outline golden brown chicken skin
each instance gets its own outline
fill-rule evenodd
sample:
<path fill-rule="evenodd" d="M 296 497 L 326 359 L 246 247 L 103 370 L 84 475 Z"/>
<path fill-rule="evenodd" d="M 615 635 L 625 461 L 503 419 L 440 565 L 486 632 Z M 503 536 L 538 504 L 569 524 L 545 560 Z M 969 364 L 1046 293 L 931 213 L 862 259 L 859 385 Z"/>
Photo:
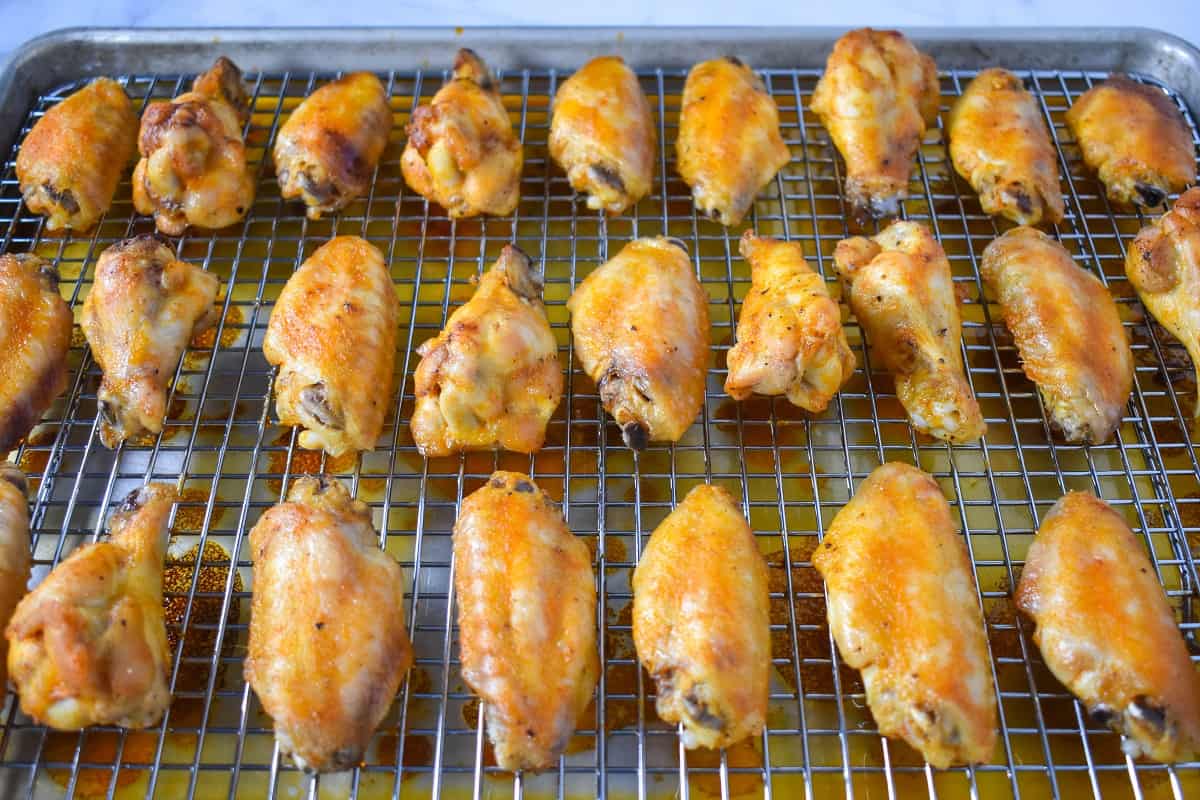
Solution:
<path fill-rule="evenodd" d="M 1124 75 L 1114 74 L 1107 80 L 1089 90 L 1074 102 L 1065 117 L 1087 166 L 1097 172 L 1111 200 L 1122 205 L 1136 205 L 1152 208 L 1161 205 L 1170 193 L 1181 191 L 1197 179 L 1195 150 L 1187 123 L 1179 109 L 1160 89 L 1134 81 Z"/>
<path fill-rule="evenodd" d="M 82 310 L 81 325 L 92 352 L 104 375 L 97 395 L 102 443 L 112 449 L 128 438 L 147 432 L 156 434 L 162 431 L 166 408 L 167 386 L 190 339 L 216 322 L 219 312 L 214 304 L 219 286 L 217 277 L 199 267 L 176 259 L 172 250 L 151 235 L 143 235 L 114 244 L 102 253 L 96 267 L 94 282 Z"/>
<path fill-rule="evenodd" d="M 1134 367 L 1132 352 L 1114 300 L 1099 279 L 1076 264 L 1061 243 L 1031 227 L 1017 227 L 996 239 L 985 249 L 979 271 L 992 297 L 999 303 L 1002 316 L 1016 344 L 1025 374 L 1037 385 L 1052 422 L 1061 429 L 1068 440 L 1096 444 L 1109 440 L 1119 424 L 1132 386 Z"/>
<path fill-rule="evenodd" d="M 513 128 L 494 80 L 485 63 L 470 49 L 460 49 L 457 54 L 452 79 L 438 91 L 431 102 L 416 108 L 407 127 L 408 140 L 401 161 L 403 175 L 409 187 L 428 200 L 442 206 L 451 219 L 485 214 L 503 216 L 513 213 L 519 201 L 523 156 L 522 145 Z"/>
<path fill-rule="evenodd" d="M 555 340 L 542 303 L 542 277 L 534 271 L 530 258 L 516 247 L 506 245 L 495 265 L 484 275 L 471 301 L 453 312 L 441 334 L 418 347 L 421 358 L 415 373 L 416 404 L 411 423 L 413 437 L 419 450 L 428 457 L 443 456 L 460 450 L 497 448 L 528 453 L 539 450 L 544 442 L 547 424 L 562 398 L 564 380 Z"/>
<path fill-rule="evenodd" d="M 1084 703 L 1093 718 L 1125 736 L 1122 749 L 1133 758 L 1143 755 L 1160 762 L 1193 760 L 1200 751 L 1200 686 L 1174 614 L 1143 547 L 1118 512 L 1091 494 L 1073 491 L 1058 501 L 1046 516 L 1029 550 L 1016 594 L 1017 606 L 1037 623 L 1034 638 L 1051 673 Z"/>
<path fill-rule="evenodd" d="M 676 151 L 677 170 L 691 189 L 696 210 L 727 226 L 735 226 L 741 222 L 757 195 L 790 159 L 790 152 L 780 133 L 778 108 L 762 81 L 747 65 L 732 56 L 699 63 L 690 70 L 684 87 Z"/>
<path fill-rule="evenodd" d="M 933 478 L 913 466 L 892 462 L 875 469 L 833 521 L 812 561 L 826 582 L 829 626 L 845 664 L 861 671 L 868 704 L 882 735 L 903 738 L 936 768 L 988 762 L 996 740 L 997 713 L 983 621 L 966 546 L 954 527 L 950 508 Z"/>
<path fill-rule="evenodd" d="M 306 771 L 324 772 L 346 770 L 358 765 L 375 729 L 384 718 L 414 657 L 403 619 L 404 574 L 399 564 L 380 548 L 367 504 L 353 499 L 341 483 L 327 476 L 297 478 L 289 490 L 287 501 L 268 510 L 249 533 L 253 562 L 253 595 L 245 676 L 274 723 L 278 748 Z"/>
<path fill-rule="evenodd" d="M 455 583 L 463 680 L 486 703 L 484 713 L 497 764 L 507 770 L 539 770 L 554 766 L 573 734 L 579 717 L 593 697 L 600 669 L 596 639 L 596 594 L 591 555 L 585 543 L 568 530 L 560 510 L 527 475 L 498 470 L 483 487 L 464 499 L 453 533 Z"/>
<path fill-rule="evenodd" d="M 40 723 L 59 730 L 77 730 L 92 725 L 116 725 L 128 728 L 143 728 L 156 724 L 171 701 L 167 678 L 170 654 L 164 617 L 162 579 L 170 512 L 176 499 L 175 489 L 164 484 L 149 484 L 127 495 L 110 518 L 110 538 L 77 548 L 20 602 L 7 628 L 9 674 L 19 696 L 22 711 Z"/>
<path fill-rule="evenodd" d="M 864 28 L 848 32 L 836 42 L 812 97 L 811 109 L 819 118 L 846 163 L 845 194 L 855 218 L 895 216 L 899 211 L 899 201 L 908 196 L 908 181 L 925 131 L 936 123 L 940 94 L 936 66 L 930 57 L 918 51 L 899 31 Z"/>
<path fill-rule="evenodd" d="M 29 521 L 27 498 L 28 487 L 23 473 L 18 469 L 9 465 L 0 464 L 0 628 L 7 627 L 17 605 L 26 593 L 31 563 Z M 0 643 L 0 686 L 7 686 L 7 663 L 8 641 L 4 638 Z"/>
<path fill-rule="evenodd" d="M 965 375 L 961 351 L 961 324 L 949 262 L 928 228 L 918 222 L 896 221 L 872 239 L 856 237 L 839 242 L 834 253 L 835 266 L 842 279 L 850 306 L 875 352 L 895 378 L 898 396 L 915 430 L 955 444 L 974 442 L 987 432 L 980 409 Z"/>
<path fill-rule="evenodd" d="M 1017 76 L 1004 69 L 991 67 L 978 74 L 969 84 L 948 114 L 949 153 L 956 170 L 978 194 L 982 208 L 988 214 L 1006 217 L 1021 225 L 1037 225 L 1043 221 L 1056 224 L 1063 219 L 1065 206 L 1058 178 L 1056 151 L 1039 104 Z"/>
<path fill-rule="evenodd" d="M 550 154 L 564 170 L 573 189 L 587 196 L 587 208 L 619 215 L 651 191 L 655 162 L 657 138 L 649 103 L 634 73 L 619 56 L 605 56 L 591 60 L 561 85 L 556 93 L 548 143 Z"/>
<path fill-rule="evenodd" d="M 281 195 L 286 199 L 304 201 L 310 220 L 340 210 L 357 197 L 365 194 L 388 141 L 392 120 L 386 88 L 373 73 L 355 72 L 322 86 L 301 103 L 280 129 L 274 145 L 273 154 Z"/>
<path fill-rule="evenodd" d="M 0 254 L 0 353 L 4 354 L 0 361 L 0 454 L 9 451 L 34 427 L 57 396 L 66 388 L 68 379 L 67 358 L 73 328 L 73 313 L 58 291 L 58 273 L 49 263 L 36 256 L 24 254 Z"/>
<path fill-rule="evenodd" d="M 664 238 L 642 238 L 627 244 L 616 256 L 587 276 L 568 300 L 575 349 L 585 372 L 595 381 L 605 409 L 621 428 L 624 443 L 637 451 L 645 448 L 650 441 L 679 441 L 703 406 L 709 345 L 708 297 L 697 279 L 682 242 Z"/>
<path fill-rule="evenodd" d="M 752 284 L 742 305 L 737 328 L 737 341 L 727 355 L 728 373 L 724 384 L 726 393 L 740 401 L 756 393 L 766 395 L 786 395 L 790 402 L 811 412 L 822 412 L 842 385 L 852 376 L 856 361 L 842 329 L 839 304 L 831 298 L 823 278 L 809 267 L 799 244 L 758 236 L 748 230 L 740 240 L 739 251 L 751 266 Z"/>
<path fill-rule="evenodd" d="M 24 203 L 32 212 L 46 216 L 46 230 L 68 229 L 82 231 L 90 229 L 109 208 L 121 177 L 135 152 L 138 122 L 133 106 L 121 85 L 109 78 L 99 78 L 48 110 L 38 121 L 22 143 L 15 166 Z"/>
<path fill-rule="evenodd" d="M 682 723 L 684 747 L 725 747 L 762 732 L 766 720 L 771 655 L 767 566 L 750 528 L 731 495 L 720 487 L 701 485 L 693 489 L 651 535 L 633 575 L 633 637 L 639 661 L 655 681 L 657 716 L 669 723 Z"/>
<path fill-rule="evenodd" d="M 249 116 L 249 100 L 239 68 L 223 56 L 193 83 L 193 90 L 171 100 L 150 103 L 143 113 L 138 143 L 141 156 L 133 175 L 133 202 L 138 213 L 154 216 L 158 231 L 168 235 L 180 236 L 189 225 L 205 229 L 220 229 L 244 219 L 255 197 L 255 183 L 247 165 L 243 128 Z"/>
<path fill-rule="evenodd" d="M 381 433 L 390 395 L 394 370 L 399 303 L 381 251 L 360 237 L 340 236 L 319 247 L 288 280 L 272 310 L 263 344 L 264 357 L 279 370 L 274 385 L 277 412 L 282 425 L 304 427 L 298 438 L 301 448 L 323 449 L 331 456 L 374 449 Z"/>

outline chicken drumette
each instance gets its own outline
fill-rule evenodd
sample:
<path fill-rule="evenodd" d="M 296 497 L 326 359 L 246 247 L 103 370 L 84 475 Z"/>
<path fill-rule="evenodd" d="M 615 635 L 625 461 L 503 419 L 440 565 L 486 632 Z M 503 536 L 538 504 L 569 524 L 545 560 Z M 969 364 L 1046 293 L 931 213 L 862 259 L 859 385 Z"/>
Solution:
<path fill-rule="evenodd" d="M 30 573 L 31 560 L 27 492 L 27 483 L 23 474 L 19 469 L 6 464 L 0 464 L 0 631 L 7 626 L 19 601 L 25 596 Z M 7 663 L 8 641 L 4 638 L 0 643 L 0 687 L 7 686 Z"/>

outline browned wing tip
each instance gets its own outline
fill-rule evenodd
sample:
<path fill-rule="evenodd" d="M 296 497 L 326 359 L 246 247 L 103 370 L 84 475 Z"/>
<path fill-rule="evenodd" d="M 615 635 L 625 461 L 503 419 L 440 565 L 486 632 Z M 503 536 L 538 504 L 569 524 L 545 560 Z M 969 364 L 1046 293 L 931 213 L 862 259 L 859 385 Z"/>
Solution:
<path fill-rule="evenodd" d="M 635 451 L 641 451 L 645 450 L 649 442 L 649 436 L 647 428 L 640 421 L 630 421 L 621 426 L 622 438 L 626 446 Z"/>
<path fill-rule="evenodd" d="M 243 123 L 248 118 L 249 106 L 249 96 L 244 83 L 242 70 L 226 56 L 217 57 L 212 67 L 206 72 L 197 77 L 193 85 L 193 91 L 226 103 L 235 110 Z"/>
<path fill-rule="evenodd" d="M 495 87 L 492 76 L 486 64 L 479 55 L 469 48 L 460 48 L 456 55 L 453 70 L 453 77 L 457 79 L 468 80 L 475 83 L 487 91 L 493 91 Z"/>
<path fill-rule="evenodd" d="M 518 247 L 510 244 L 504 247 L 495 267 L 503 273 L 506 283 L 513 292 L 528 300 L 540 300 L 544 284 L 542 275 L 534 269 L 531 257 Z"/>

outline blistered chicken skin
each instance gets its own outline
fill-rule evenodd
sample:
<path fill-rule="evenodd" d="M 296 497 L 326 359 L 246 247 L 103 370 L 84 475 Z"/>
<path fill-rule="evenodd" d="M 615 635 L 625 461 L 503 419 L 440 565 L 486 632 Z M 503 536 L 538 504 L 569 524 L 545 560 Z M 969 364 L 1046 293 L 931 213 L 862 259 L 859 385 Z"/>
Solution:
<path fill-rule="evenodd" d="M 31 563 L 29 521 L 27 497 L 28 486 L 23 473 L 18 469 L 9 465 L 0 464 L 0 630 L 6 627 L 18 603 L 26 593 Z M 0 642 L 0 687 L 7 685 L 7 664 L 8 640 L 3 638 Z"/>

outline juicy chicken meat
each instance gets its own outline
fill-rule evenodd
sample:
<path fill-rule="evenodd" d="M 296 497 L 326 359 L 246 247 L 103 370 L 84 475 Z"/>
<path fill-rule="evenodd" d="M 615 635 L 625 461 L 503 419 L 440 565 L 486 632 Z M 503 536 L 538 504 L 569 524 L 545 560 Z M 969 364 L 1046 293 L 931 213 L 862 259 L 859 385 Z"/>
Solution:
<path fill-rule="evenodd" d="M 747 230 L 738 246 L 743 257 L 750 263 L 752 283 L 741 309 L 737 330 L 737 341 L 727 355 L 728 372 L 724 390 L 737 401 L 748 398 L 751 394 L 786 395 L 790 402 L 811 412 L 821 412 L 854 371 L 856 361 L 842 328 L 840 306 L 830 296 L 823 278 L 807 265 L 800 244 L 761 237 Z"/>
<path fill-rule="evenodd" d="M 92 725 L 115 725 L 127 728 L 143 728 L 156 724 L 172 699 L 168 687 L 169 651 L 163 606 L 163 564 L 168 538 L 168 519 L 177 496 L 174 488 L 164 484 L 149 484 L 128 494 L 110 518 L 110 538 L 75 550 L 20 602 L 7 628 L 9 674 L 19 696 L 21 709 L 40 723 L 59 730 L 77 730 Z"/>
<path fill-rule="evenodd" d="M 913 466 L 892 462 L 876 468 L 834 520 L 812 560 L 826 582 L 828 623 L 844 662 L 861 673 L 869 706 L 882 735 L 902 737 L 936 768 L 988 762 L 996 740 L 997 713 L 984 626 L 966 545 L 955 529 L 948 504 L 933 478 Z"/>
<path fill-rule="evenodd" d="M 194 80 L 193 90 L 171 100 L 151 102 L 144 111 L 137 145 L 141 156 L 133 175 L 133 203 L 139 214 L 154 215 L 157 229 L 166 235 L 180 236 L 189 225 L 206 229 L 220 229 L 243 219 L 254 199 L 255 183 L 247 165 L 243 128 L 249 117 L 249 99 L 239 68 L 226 58 L 220 57 L 211 69 Z"/>
<path fill-rule="evenodd" d="M 554 766 L 571 738 L 579 717 L 593 697 L 600 669 L 596 638 L 596 591 L 590 551 L 567 527 L 560 510 L 525 474 L 497 471 L 485 485 L 464 500 L 453 532 L 455 583 L 463 680 L 486 704 L 484 712 L 498 766 L 508 770 L 539 770 Z"/>
<path fill-rule="evenodd" d="M 1114 300 L 1099 279 L 1076 264 L 1061 243 L 1031 227 L 1017 227 L 994 240 L 984 251 L 980 272 L 992 297 L 999 303 L 1001 312 L 1017 347 L 1025 374 L 1036 384 L 1053 423 L 1062 430 L 1067 440 L 1099 444 L 1109 439 L 1119 424 L 1132 386 L 1134 366 L 1133 355 Z"/>
<path fill-rule="evenodd" d="M 323 214 L 336 212 L 367 191 L 372 176 L 387 145 L 392 119 L 386 88 L 373 73 L 357 71 L 322 86 L 300 104 L 280 129 L 274 145 L 273 156 L 281 195 L 286 199 L 304 201 L 309 219 L 319 219 Z"/>
<path fill-rule="evenodd" d="M 411 423 L 413 437 L 421 453 L 429 457 L 442 456 L 465 449 L 497 448 L 528 453 L 539 450 L 544 442 L 547 424 L 562 398 L 564 379 L 553 335 L 541 300 L 542 278 L 533 269 L 529 257 L 514 246 L 505 246 L 497 262 L 484 274 L 472 299 L 451 315 L 442 333 L 418 347 L 420 362 L 415 373 L 416 404 Z"/>
<path fill-rule="evenodd" d="M 8 451 L 37 424 L 54 399 L 66 388 L 68 379 L 67 358 L 73 327 L 73 313 L 58 291 L 58 274 L 50 264 L 33 255 L 0 254 L 0 353 L 5 354 L 0 360 L 0 454 Z"/>
<path fill-rule="evenodd" d="M 286 501 L 268 510 L 249 533 L 253 562 L 253 595 L 245 676 L 272 720 L 279 749 L 305 771 L 339 771 L 358 766 L 377 726 L 383 720 L 414 657 L 403 619 L 404 574 L 399 564 L 379 546 L 369 507 L 353 498 L 341 483 L 326 476 L 304 476 L 293 482 Z"/>
<path fill-rule="evenodd" d="M 650 192 L 656 161 L 657 137 L 649 103 L 634 73 L 619 56 L 605 56 L 591 60 L 561 85 L 555 97 L 548 145 L 551 156 L 564 170 L 573 189 L 587 195 L 587 208 L 621 214 Z"/>
<path fill-rule="evenodd" d="M 1094 719 L 1124 735 L 1123 750 L 1132 757 L 1143 755 L 1161 762 L 1193 760 L 1200 751 L 1200 685 L 1171 608 L 1144 549 L 1119 513 L 1091 494 L 1073 491 L 1058 501 L 1044 519 L 1031 545 L 1016 593 L 1017 606 L 1037 623 L 1034 638 L 1051 673 L 1083 703 Z"/>
<path fill-rule="evenodd" d="M 575 349 L 585 372 L 595 381 L 605 410 L 616 420 L 626 445 L 636 450 L 644 449 L 650 441 L 679 441 L 703 406 L 709 345 L 708 298 L 697 279 L 682 242 L 665 238 L 642 238 L 627 244 L 618 255 L 588 275 L 568 300 Z"/>
<path fill-rule="evenodd" d="M 683 92 L 676 152 L 678 172 L 691 189 L 696 210 L 728 227 L 739 224 L 753 203 L 756 196 L 790 159 L 790 153 L 780 133 L 778 108 L 760 78 L 745 64 L 732 56 L 699 63 L 689 71 Z"/>
<path fill-rule="evenodd" d="M 704 484 L 693 489 L 651 535 L 633 575 L 633 636 L 638 659 L 655 681 L 657 716 L 669 723 L 681 723 L 684 747 L 725 747 L 762 732 L 767 714 L 771 652 L 767 564 L 744 517 L 727 490 Z"/>
<path fill-rule="evenodd" d="M 1044 221 L 1055 224 L 1062 221 L 1065 208 L 1058 178 L 1056 151 L 1039 104 L 1017 76 L 1001 67 L 983 71 L 972 81 L 950 110 L 947 122 L 950 155 L 956 170 L 978 194 L 983 211 L 991 215 L 1001 215 L 1021 225 L 1036 225 Z"/>
<path fill-rule="evenodd" d="M 845 194 L 855 218 L 895 216 L 899 211 L 899 201 L 908 196 L 908 181 L 925 131 L 936 123 L 940 93 L 936 67 L 932 58 L 918 51 L 901 32 L 866 28 L 848 32 L 836 42 L 812 97 L 811 110 L 818 116 L 844 160 L 846 165 Z"/>
<path fill-rule="evenodd" d="M 147 432 L 156 434 L 162 431 L 166 408 L 167 386 L 190 339 L 215 323 L 220 313 L 214 303 L 220 286 L 217 277 L 199 267 L 176 259 L 172 250 L 151 235 L 143 235 L 114 244 L 102 253 L 96 267 L 94 283 L 82 309 L 81 325 L 92 352 L 104 375 L 97 395 L 101 441 L 111 449 L 126 439 Z"/>
<path fill-rule="evenodd" d="M 133 106 L 121 85 L 109 78 L 99 78 L 48 110 L 38 121 L 22 143 L 15 167 L 25 205 L 33 212 L 45 216 L 47 231 L 69 229 L 79 231 L 89 230 L 109 208 L 121 177 L 135 152 L 138 122 Z"/>
<path fill-rule="evenodd" d="M 1106 81 L 1092 88 L 1075 101 L 1065 116 L 1087 166 L 1097 172 L 1111 200 L 1122 205 L 1138 205 L 1151 208 L 1161 205 L 1170 193 L 1180 191 L 1197 180 L 1196 157 L 1188 125 L 1181 112 L 1160 89 L 1134 81 L 1124 75 L 1114 74 Z"/>
<path fill-rule="evenodd" d="M 18 603 L 26 593 L 31 563 L 29 521 L 27 498 L 28 487 L 23 473 L 18 469 L 9 465 L 0 465 L 0 628 L 6 627 Z M 7 686 L 7 663 L 8 643 L 5 639 L 0 642 L 0 687 Z"/>
<path fill-rule="evenodd" d="M 949 263 L 939 243 L 923 224 L 897 220 L 872 239 L 856 237 L 839 242 L 834 253 L 835 266 L 843 280 L 850 306 L 878 356 L 895 378 L 898 395 L 914 429 L 957 445 L 977 440 L 987 431 L 979 406 L 965 376 L 960 347 L 961 325 Z"/>
<path fill-rule="evenodd" d="M 522 145 L 513 128 L 494 80 L 485 63 L 470 49 L 460 49 L 456 57 L 452 79 L 440 89 L 429 104 L 422 105 L 415 110 L 407 127 L 408 140 L 401 159 L 402 173 L 408 185 L 425 198 L 442 206 L 451 219 L 485 214 L 500 216 L 511 214 L 518 205 L 523 158 Z"/>

